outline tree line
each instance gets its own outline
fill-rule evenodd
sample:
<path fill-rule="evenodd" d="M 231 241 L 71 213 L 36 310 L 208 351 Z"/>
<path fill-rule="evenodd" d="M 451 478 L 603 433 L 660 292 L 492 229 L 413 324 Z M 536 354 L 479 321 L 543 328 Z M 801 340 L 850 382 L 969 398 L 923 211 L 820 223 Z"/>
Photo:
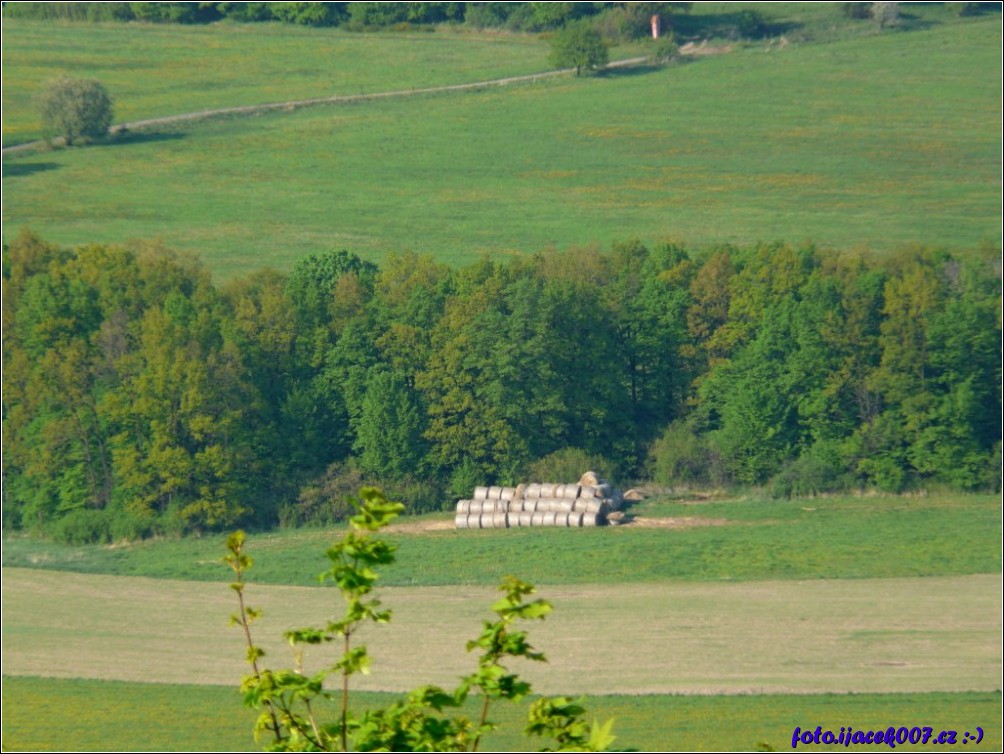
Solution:
<path fill-rule="evenodd" d="M 606 15 L 605 23 L 632 37 L 646 36 L 651 15 L 659 15 L 667 22 L 671 13 L 689 10 L 691 3 L 538 2 L 528 3 L 489 2 L 481 3 L 454 2 L 106 2 L 42 2 L 38 3 L 9 3 L 4 8 L 4 15 L 45 20 L 141 22 L 161 23 L 202 24 L 225 20 L 241 23 L 276 22 L 317 27 L 341 27 L 355 31 L 462 23 L 477 28 L 503 28 L 513 31 L 539 32 L 560 28 L 570 23 Z"/>
<path fill-rule="evenodd" d="M 831 252 L 779 243 L 692 251 L 678 244 L 619 243 L 607 252 L 592 247 L 480 261 L 456 270 L 414 253 L 391 254 L 378 266 L 342 250 L 307 256 L 287 274 L 266 269 L 218 286 L 198 261 L 153 245 L 59 248 L 26 231 L 3 250 L 3 523 L 78 541 L 245 526 L 262 527 L 332 522 L 346 515 L 345 500 L 366 482 L 378 482 L 415 512 L 443 508 L 481 484 L 572 479 L 590 465 L 621 481 L 645 479 L 667 485 L 756 485 L 780 496 L 866 488 L 899 491 L 933 486 L 961 490 L 999 490 L 1001 458 L 1000 264 L 996 248 L 966 253 L 914 250 L 885 257 Z"/>

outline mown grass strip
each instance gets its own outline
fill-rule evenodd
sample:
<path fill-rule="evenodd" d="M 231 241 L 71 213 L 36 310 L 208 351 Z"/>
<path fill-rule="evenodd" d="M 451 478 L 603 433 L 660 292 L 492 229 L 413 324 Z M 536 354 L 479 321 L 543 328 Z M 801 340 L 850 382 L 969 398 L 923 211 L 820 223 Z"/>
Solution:
<path fill-rule="evenodd" d="M 842 725 L 861 730 L 903 726 L 929 726 L 963 732 L 979 725 L 985 731 L 982 743 L 948 748 L 981 751 L 1001 750 L 1000 693 L 909 694 L 726 696 L 594 696 L 583 700 L 590 715 L 600 720 L 615 717 L 616 748 L 643 751 L 751 751 L 765 744 L 775 751 L 790 750 L 794 726 L 839 730 Z M 3 749 L 27 751 L 92 750 L 127 751 L 260 751 L 250 735 L 255 713 L 242 707 L 237 688 L 147 684 L 21 677 L 3 677 Z M 533 748 L 535 742 L 522 736 L 526 705 L 500 709 L 493 716 L 504 728 L 484 741 L 486 750 L 521 751 Z M 360 693 L 355 697 L 359 709 L 386 704 L 395 697 L 389 694 Z M 875 746 L 849 748 L 875 751 Z"/>

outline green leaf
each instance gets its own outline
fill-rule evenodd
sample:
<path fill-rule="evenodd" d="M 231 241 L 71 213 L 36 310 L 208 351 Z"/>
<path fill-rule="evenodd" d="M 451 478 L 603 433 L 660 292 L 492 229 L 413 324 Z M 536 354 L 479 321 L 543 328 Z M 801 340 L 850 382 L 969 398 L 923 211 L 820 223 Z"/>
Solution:
<path fill-rule="evenodd" d="M 615 719 L 611 718 L 601 725 L 593 721 L 588 742 L 589 748 L 593 751 L 604 751 L 608 749 L 616 739 L 616 736 L 612 735 L 612 731 Z"/>

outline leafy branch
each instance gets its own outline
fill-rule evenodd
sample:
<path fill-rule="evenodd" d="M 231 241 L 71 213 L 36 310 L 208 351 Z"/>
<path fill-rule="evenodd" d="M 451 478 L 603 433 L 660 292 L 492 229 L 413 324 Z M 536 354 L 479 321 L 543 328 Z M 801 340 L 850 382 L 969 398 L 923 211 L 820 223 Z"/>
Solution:
<path fill-rule="evenodd" d="M 547 658 L 530 645 L 525 631 L 516 629 L 519 621 L 543 619 L 554 609 L 545 599 L 531 599 L 536 588 L 511 576 L 504 578 L 499 589 L 504 595 L 491 606 L 497 618 L 484 622 L 481 634 L 467 644 L 467 651 L 480 650 L 477 667 L 452 693 L 434 685 L 422 686 L 385 707 L 352 717 L 349 704 L 351 675 L 369 672 L 370 659 L 365 646 L 353 644 L 353 636 L 366 622 L 387 623 L 392 616 L 372 594 L 379 577 L 375 567 L 394 563 L 395 546 L 372 535 L 390 523 L 404 508 L 401 504 L 388 501 L 379 489 L 364 486 L 359 499 L 351 501 L 358 513 L 349 520 L 350 530 L 325 553 L 331 564 L 319 580 L 335 582 L 345 601 L 345 616 L 320 628 L 307 627 L 284 633 L 294 652 L 295 669 L 274 671 L 258 667 L 265 652 L 253 644 L 249 625 L 261 614 L 244 603 L 245 574 L 253 562 L 244 552 L 244 533 L 238 531 L 228 539 L 226 561 L 238 576 L 231 586 L 238 595 L 239 610 L 231 622 L 244 630 L 252 673 L 244 678 L 241 686 L 246 706 L 262 710 L 255 726 L 255 735 L 271 734 L 270 750 L 281 751 L 477 751 L 484 735 L 498 728 L 488 717 L 494 702 L 517 702 L 531 693 L 531 685 L 509 671 L 505 663 L 514 657 L 545 663 Z M 558 750 L 603 751 L 614 740 L 610 733 L 613 721 L 590 727 L 579 718 L 584 708 L 563 697 L 538 699 L 531 707 L 527 734 L 553 738 Z M 342 653 L 331 666 L 311 676 L 304 675 L 302 659 L 305 646 L 338 643 Z M 478 722 L 452 712 L 462 707 L 471 695 L 482 696 Z M 338 716 L 333 722 L 320 721 L 314 711 L 320 701 L 337 702 Z M 339 678 L 338 692 L 330 691 L 324 684 L 330 675 Z"/>

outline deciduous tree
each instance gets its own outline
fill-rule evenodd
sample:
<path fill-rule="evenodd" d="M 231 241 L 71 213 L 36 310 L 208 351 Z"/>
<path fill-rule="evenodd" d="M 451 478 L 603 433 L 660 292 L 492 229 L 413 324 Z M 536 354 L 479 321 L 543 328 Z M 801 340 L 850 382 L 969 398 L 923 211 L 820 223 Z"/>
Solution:
<path fill-rule="evenodd" d="M 107 134 L 113 118 L 113 106 L 112 99 L 104 86 L 96 80 L 73 78 L 63 76 L 50 82 L 40 96 L 40 114 L 44 127 L 51 136 L 63 136 L 68 147 L 81 137 L 100 138 Z"/>

